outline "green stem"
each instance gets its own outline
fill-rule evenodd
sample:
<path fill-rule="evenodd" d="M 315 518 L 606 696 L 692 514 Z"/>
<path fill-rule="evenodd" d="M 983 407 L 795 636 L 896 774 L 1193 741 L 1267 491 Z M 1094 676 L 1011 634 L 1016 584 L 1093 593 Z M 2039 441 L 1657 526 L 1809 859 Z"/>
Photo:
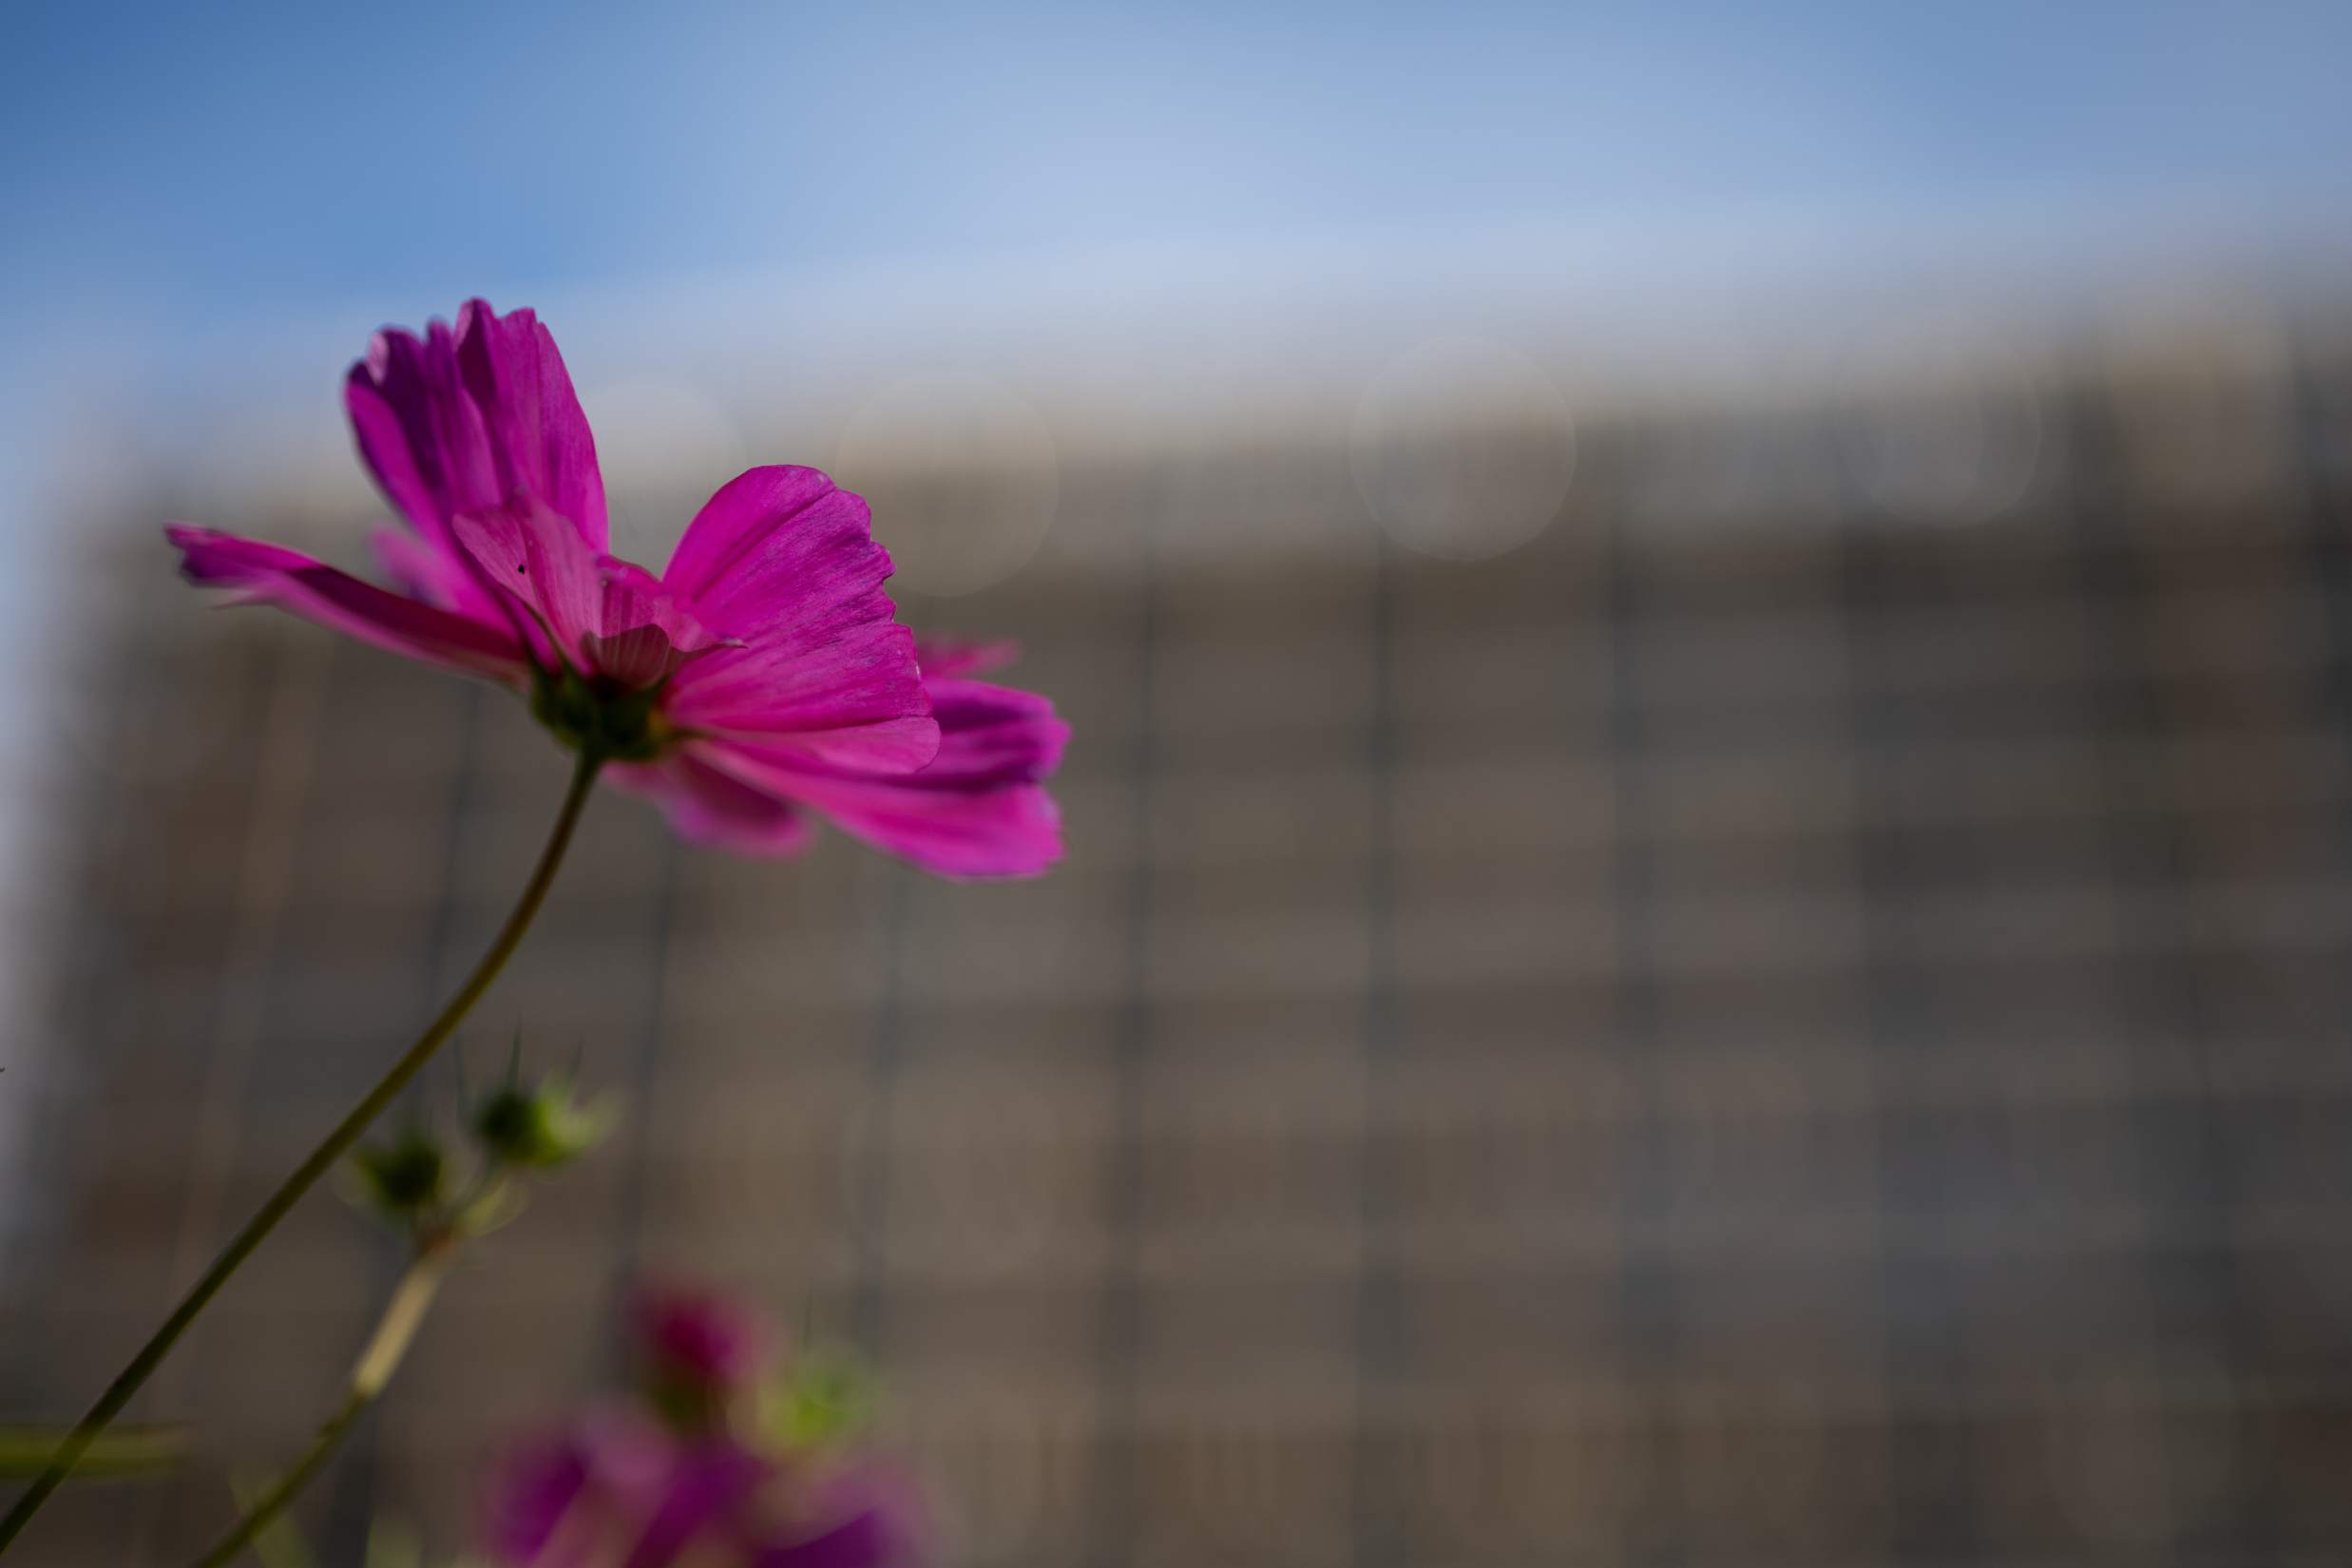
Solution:
<path fill-rule="evenodd" d="M 325 1173 L 334 1167 L 373 1120 L 423 1068 L 497 977 L 520 943 L 548 891 L 588 798 L 602 757 L 598 753 L 583 751 L 553 831 L 517 904 L 482 960 L 449 1002 L 394 1064 L 250 1218 L 55 1451 L 48 1467 L 0 1520 L 1 1556 L 97 1438 L 165 1358 L 181 1337 L 239 1268 Z"/>
<path fill-rule="evenodd" d="M 290 1503 L 325 1463 L 358 1418 L 381 1392 L 406 1353 L 455 1253 L 455 1239 L 449 1236 L 429 1244 L 420 1252 L 396 1287 L 371 1339 L 353 1367 L 343 1402 L 321 1426 L 299 1460 L 252 1503 L 200 1561 L 199 1568 L 220 1568 L 230 1561 Z"/>

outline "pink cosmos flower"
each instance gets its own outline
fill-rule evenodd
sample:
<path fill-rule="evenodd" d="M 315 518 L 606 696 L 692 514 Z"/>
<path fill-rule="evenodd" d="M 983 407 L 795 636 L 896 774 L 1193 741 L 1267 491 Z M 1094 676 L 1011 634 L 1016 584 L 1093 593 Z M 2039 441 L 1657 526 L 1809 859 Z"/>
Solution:
<path fill-rule="evenodd" d="M 640 1295 L 633 1329 L 648 1377 L 637 1389 L 638 1404 L 602 1405 L 509 1452 L 491 1472 L 483 1501 L 480 1540 L 492 1561 L 514 1568 L 901 1568 L 924 1556 L 926 1520 L 920 1498 L 905 1476 L 845 1443 L 843 1431 L 813 1435 L 761 1418 L 763 1379 L 771 1395 L 791 1389 L 789 1373 L 778 1379 L 777 1341 L 750 1308 L 709 1291 L 672 1287 Z"/>
<path fill-rule="evenodd" d="M 924 1520 L 917 1497 L 902 1477 L 870 1463 L 788 1458 L 727 1438 L 687 1439 L 627 1412 L 607 1412 L 577 1423 L 567 1433 L 516 1451 L 493 1473 L 483 1511 L 481 1543 L 492 1561 L 512 1568 L 899 1568 L 923 1558 Z"/>
<path fill-rule="evenodd" d="M 872 844 L 949 877 L 1036 874 L 1061 855 L 1058 810 L 1042 784 L 1057 765 L 1068 733 L 1044 698 L 968 679 L 1003 658 L 1002 646 L 917 646 L 882 589 L 892 564 L 870 535 L 867 504 L 813 468 L 757 467 L 724 485 L 697 514 L 660 576 L 606 553 L 606 505 L 592 435 L 552 336 L 528 309 L 500 316 L 478 298 L 422 336 L 387 329 L 349 373 L 345 400 L 361 455 L 409 528 L 380 530 L 375 552 L 396 588 L 378 587 L 288 548 L 189 525 L 167 528 L 190 581 L 229 590 L 231 602 L 268 603 L 384 649 L 515 689 L 564 744 L 600 755 L 614 784 L 656 802 L 687 837 L 746 853 L 788 854 L 807 843 L 809 810 Z"/>
<path fill-rule="evenodd" d="M 635 1303 L 637 1337 L 649 1370 L 656 1378 L 686 1380 L 723 1392 L 740 1391 L 762 1376 L 775 1357 L 769 1328 L 755 1314 L 734 1301 L 709 1291 L 675 1287 L 642 1292 Z"/>

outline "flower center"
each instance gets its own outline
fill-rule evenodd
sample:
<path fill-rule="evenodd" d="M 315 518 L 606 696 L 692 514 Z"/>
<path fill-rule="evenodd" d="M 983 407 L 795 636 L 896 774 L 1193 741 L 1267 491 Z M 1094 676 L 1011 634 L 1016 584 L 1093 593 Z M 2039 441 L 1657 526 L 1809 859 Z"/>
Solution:
<path fill-rule="evenodd" d="M 531 712 L 565 747 L 615 761 L 640 762 L 657 759 L 682 736 L 660 713 L 660 682 L 648 686 L 626 686 L 607 677 L 583 674 L 568 667 L 554 671 L 540 669 L 534 673 Z"/>

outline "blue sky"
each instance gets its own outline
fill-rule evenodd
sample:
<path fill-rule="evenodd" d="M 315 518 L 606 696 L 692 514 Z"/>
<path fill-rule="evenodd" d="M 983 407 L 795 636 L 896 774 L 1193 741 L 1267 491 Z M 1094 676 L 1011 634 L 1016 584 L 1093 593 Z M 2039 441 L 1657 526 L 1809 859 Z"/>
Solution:
<path fill-rule="evenodd" d="M 1187 287 L 1254 287 L 1260 307 L 1333 280 L 1426 277 L 1436 296 L 1474 296 L 1487 265 L 1539 289 L 1584 237 L 1605 242 L 1620 274 L 1732 273 L 1906 239 L 1911 258 L 2036 221 L 2118 248 L 2170 229 L 2246 240 L 2352 231 L 2352 4 L 2106 3 L 1544 5 L 1194 4 L 1140 7 L 1004 0 L 990 6 L 671 4 L 11 4 L 0 8 L 0 539 L 47 515 L 34 478 L 89 400 L 168 425 L 201 386 L 207 409 L 326 386 L 380 322 L 417 322 L 480 292 L 502 302 L 694 300 L 692 280 L 759 277 L 761 300 L 851 349 L 878 325 L 929 333 L 1027 285 L 1029 320 L 1065 297 L 1151 314 Z M 565 342 L 592 355 L 623 310 L 599 307 L 564 319 Z"/>
<path fill-rule="evenodd" d="M 2184 202 L 2221 195 L 2254 212 L 2322 210 L 2352 195 L 2352 6 L 2199 5 L 1171 6 L 417 5 L 62 5 L 16 0 L 0 25 L 0 266 L 17 313 L 102 309 L 107 297 L 234 317 L 290 303 L 370 298 L 404 320 L 497 278 L 527 289 L 626 277 L 1319 232 L 1419 236 L 1602 210 L 1788 202 L 1901 212 L 1924 201 Z"/>

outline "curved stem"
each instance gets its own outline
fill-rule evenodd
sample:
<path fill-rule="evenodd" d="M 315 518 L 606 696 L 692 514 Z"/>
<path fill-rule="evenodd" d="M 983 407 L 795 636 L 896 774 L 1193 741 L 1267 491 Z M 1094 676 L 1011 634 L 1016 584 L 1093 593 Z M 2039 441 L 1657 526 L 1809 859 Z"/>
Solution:
<path fill-rule="evenodd" d="M 1 1556 L 94 1441 L 156 1369 L 197 1317 L 251 1253 L 431 1058 L 497 977 L 520 943 L 548 891 L 588 798 L 602 757 L 583 751 L 564 804 L 541 856 L 512 912 L 469 977 L 413 1043 L 247 1221 L 56 1450 L 48 1466 L 0 1521 Z"/>
<path fill-rule="evenodd" d="M 220 1568 L 230 1561 L 292 1501 L 329 1458 L 360 1415 L 374 1402 L 402 1360 L 454 1255 L 454 1238 L 430 1244 L 421 1251 L 398 1283 L 369 1342 L 353 1367 L 343 1402 L 321 1426 L 299 1460 L 246 1508 L 239 1520 L 200 1559 L 199 1568 Z"/>

